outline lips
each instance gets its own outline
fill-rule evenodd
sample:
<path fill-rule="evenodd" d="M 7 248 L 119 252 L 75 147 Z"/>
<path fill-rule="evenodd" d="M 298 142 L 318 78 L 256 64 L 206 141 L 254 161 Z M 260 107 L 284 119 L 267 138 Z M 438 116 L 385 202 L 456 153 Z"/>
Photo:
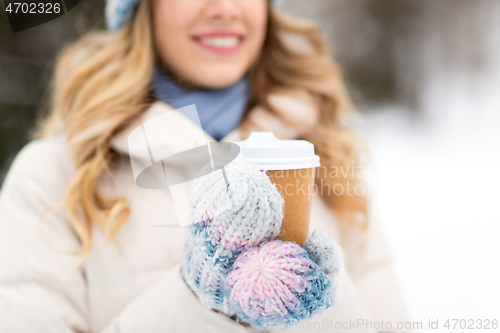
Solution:
<path fill-rule="evenodd" d="M 193 35 L 193 40 L 196 44 L 204 49 L 214 53 L 223 54 L 233 53 L 237 51 L 241 46 L 244 40 L 244 35 L 240 33 L 234 32 L 229 32 L 212 32 L 200 34 Z"/>

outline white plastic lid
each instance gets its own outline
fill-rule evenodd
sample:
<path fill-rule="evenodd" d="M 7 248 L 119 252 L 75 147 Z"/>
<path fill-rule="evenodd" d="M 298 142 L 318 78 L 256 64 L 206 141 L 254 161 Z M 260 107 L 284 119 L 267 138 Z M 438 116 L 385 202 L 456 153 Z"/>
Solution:
<path fill-rule="evenodd" d="M 262 170 L 285 170 L 313 168 L 321 166 L 319 156 L 315 155 L 314 144 L 304 140 L 280 140 L 271 132 L 252 132 L 247 140 L 234 142 L 240 146 L 243 158 L 257 165 Z"/>

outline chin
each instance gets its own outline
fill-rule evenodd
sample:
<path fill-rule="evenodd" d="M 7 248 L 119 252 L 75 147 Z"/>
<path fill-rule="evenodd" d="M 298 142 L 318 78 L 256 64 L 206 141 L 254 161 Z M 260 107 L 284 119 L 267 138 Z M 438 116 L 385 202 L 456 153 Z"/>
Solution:
<path fill-rule="evenodd" d="M 213 66 L 211 69 L 206 71 L 204 75 L 200 75 L 194 80 L 198 85 L 206 88 L 215 89 L 220 89 L 228 87 L 238 82 L 245 74 L 245 70 L 235 70 L 234 68 L 228 69 L 215 69 Z"/>

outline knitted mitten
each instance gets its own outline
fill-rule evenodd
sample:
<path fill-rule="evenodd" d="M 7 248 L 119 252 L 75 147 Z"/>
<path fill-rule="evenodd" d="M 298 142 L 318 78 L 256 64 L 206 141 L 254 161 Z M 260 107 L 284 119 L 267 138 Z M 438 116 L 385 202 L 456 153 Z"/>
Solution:
<path fill-rule="evenodd" d="M 220 311 L 229 316 L 236 314 L 224 294 L 223 283 L 235 260 L 241 253 L 262 243 L 274 239 L 279 233 L 283 216 L 283 199 L 266 174 L 257 169 L 253 164 L 245 163 L 234 163 L 224 169 L 230 181 L 228 187 L 219 171 L 211 174 L 195 189 L 192 199 L 193 213 L 194 220 L 200 222 L 191 226 L 186 239 L 182 273 L 185 281 L 207 308 Z"/>
<path fill-rule="evenodd" d="M 283 325 L 288 326 L 301 320 L 309 318 L 334 304 L 338 300 L 339 292 L 340 272 L 342 259 L 340 246 L 322 235 L 317 230 L 306 241 L 303 248 L 294 243 L 275 240 L 264 244 L 240 255 L 234 264 L 233 269 L 229 274 L 226 281 L 227 294 L 239 318 L 251 324 L 256 328 L 263 329 L 272 326 Z"/>
<path fill-rule="evenodd" d="M 251 164 L 246 162 L 225 168 L 229 182 L 229 187 L 219 173 L 210 174 L 196 188 L 192 200 L 194 225 L 190 227 L 186 240 L 182 272 L 184 280 L 207 308 L 219 311 L 229 316 L 237 315 L 238 319 L 248 322 L 258 329 L 284 324 L 288 325 L 307 318 L 334 304 L 338 293 L 338 278 L 341 260 L 339 247 L 316 231 L 306 241 L 303 249 L 298 244 L 273 240 L 279 233 L 283 216 L 283 199 L 267 175 Z"/>
<path fill-rule="evenodd" d="M 324 235 L 317 229 L 316 229 L 308 239 L 304 243 L 304 248 L 314 262 L 322 267 L 323 271 L 329 278 L 332 282 L 332 288 L 331 292 L 335 303 L 340 295 L 340 280 L 343 267 L 344 257 L 343 251 L 340 245 Z"/>

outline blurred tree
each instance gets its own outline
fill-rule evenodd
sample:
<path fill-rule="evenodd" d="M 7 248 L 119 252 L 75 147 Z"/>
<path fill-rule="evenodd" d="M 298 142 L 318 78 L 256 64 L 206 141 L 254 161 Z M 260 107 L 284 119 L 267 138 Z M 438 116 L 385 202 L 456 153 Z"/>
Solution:
<path fill-rule="evenodd" d="M 80 2 L 75 8 L 66 14 L 48 23 L 22 32 L 12 33 L 3 2 L 0 2 L 0 186 L 14 156 L 28 141 L 37 113 L 46 111 L 46 104 L 51 72 L 53 68 L 55 56 L 63 46 L 90 30 L 104 28 L 104 0 L 86 0 Z"/>
<path fill-rule="evenodd" d="M 286 0 L 283 8 L 295 15 L 317 21 L 326 35 L 332 47 L 334 56 L 341 66 L 356 103 L 363 109 L 379 104 L 398 104 L 409 110 L 421 112 L 428 107 L 429 91 L 441 79 L 440 85 L 446 85 L 445 80 L 452 80 L 449 75 L 474 75 L 488 67 L 488 62 L 497 61 L 493 54 L 498 55 L 500 30 L 500 1 L 496 0 L 295 0 Z M 438 88 L 431 95 L 439 95 Z"/>
<path fill-rule="evenodd" d="M 284 5 L 284 9 L 298 16 L 317 21 L 326 35 L 332 47 L 334 56 L 343 69 L 346 80 L 357 104 L 378 103 L 391 103 L 397 98 L 396 59 L 394 40 L 405 32 L 405 25 L 416 13 L 415 0 L 316 0 L 311 1 L 293 0 L 287 0 Z"/>

